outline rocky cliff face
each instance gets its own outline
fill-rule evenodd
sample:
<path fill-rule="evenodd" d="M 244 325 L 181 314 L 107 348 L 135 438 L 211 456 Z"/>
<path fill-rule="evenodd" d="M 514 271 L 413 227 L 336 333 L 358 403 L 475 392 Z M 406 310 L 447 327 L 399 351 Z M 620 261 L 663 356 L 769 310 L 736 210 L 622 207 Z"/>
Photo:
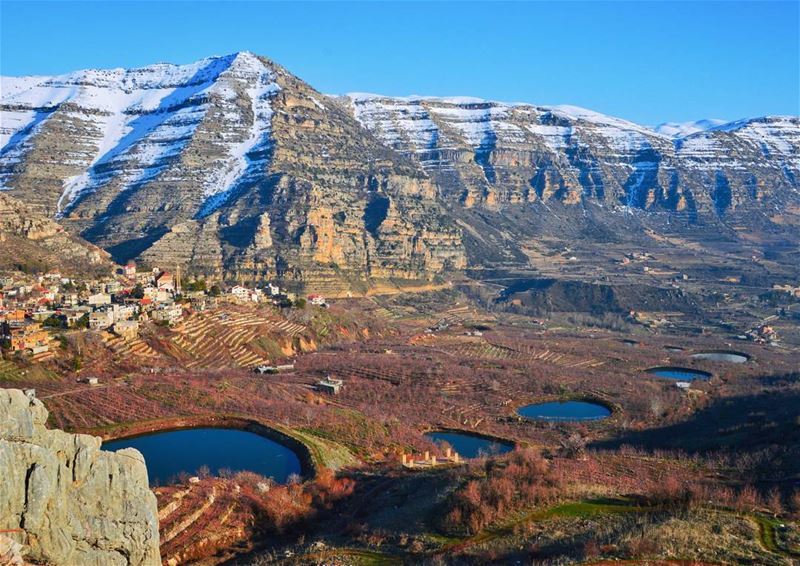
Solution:
<path fill-rule="evenodd" d="M 67 229 L 110 251 L 118 261 L 135 257 L 155 264 L 182 264 L 190 270 L 240 279 L 275 277 L 320 290 L 364 286 L 377 279 L 425 279 L 466 266 L 465 245 L 469 232 L 483 233 L 485 228 L 469 223 L 473 211 L 519 219 L 531 214 L 529 205 L 600 206 L 604 211 L 624 208 L 668 212 L 691 221 L 731 222 L 746 226 L 755 214 L 761 224 L 796 222 L 800 212 L 800 118 L 768 117 L 741 122 L 652 129 L 579 108 L 508 104 L 468 98 L 387 97 L 372 95 L 324 96 L 274 62 L 250 53 L 240 53 L 181 66 L 157 65 L 133 70 L 83 71 L 56 77 L 3 77 L 0 136 L 0 186 L 48 215 L 56 216 Z"/>
<path fill-rule="evenodd" d="M 12 197 L 7 193 L 0 192 L 0 269 L 45 269 L 59 268 L 66 274 L 83 274 L 94 271 L 108 273 L 112 265 L 109 254 L 100 248 L 70 234 L 56 222 L 44 216 L 36 209 Z"/>
<path fill-rule="evenodd" d="M 525 104 L 509 104 L 466 98 L 387 97 L 356 94 L 348 96 L 349 106 L 359 121 L 390 147 L 418 162 L 442 188 L 443 194 L 467 207 L 482 206 L 492 208 L 528 202 L 598 203 L 604 205 L 721 216 L 739 211 L 766 210 L 789 203 L 798 204 L 800 164 L 800 117 L 769 117 L 724 124 L 709 124 L 710 129 L 689 128 L 690 135 L 676 137 L 584 109 L 567 106 L 544 107 Z"/>
<path fill-rule="evenodd" d="M 42 403 L 19 390 L 0 390 L 0 469 L 3 475 L 0 485 L 0 529 L 10 538 L 24 545 L 23 552 L 27 560 L 56 565 L 108 566 L 113 565 L 160 565 L 156 496 L 148 489 L 147 473 L 142 455 L 134 449 L 125 449 L 116 453 L 101 451 L 101 438 L 46 429 L 45 424 L 48 414 Z"/>
<path fill-rule="evenodd" d="M 161 264 L 183 263 L 195 270 L 243 279 L 268 275 L 302 283 L 379 278 L 426 279 L 443 269 L 460 269 L 465 263 L 460 233 L 441 208 L 434 185 L 417 166 L 375 140 L 338 101 L 323 96 L 279 66 L 248 52 L 182 66 L 160 65 L 129 71 L 86 71 L 55 78 L 4 79 L 3 111 L 5 144 L 0 162 L 0 180 L 20 198 L 59 218 L 72 231 L 111 251 L 119 260 L 135 257 Z"/>

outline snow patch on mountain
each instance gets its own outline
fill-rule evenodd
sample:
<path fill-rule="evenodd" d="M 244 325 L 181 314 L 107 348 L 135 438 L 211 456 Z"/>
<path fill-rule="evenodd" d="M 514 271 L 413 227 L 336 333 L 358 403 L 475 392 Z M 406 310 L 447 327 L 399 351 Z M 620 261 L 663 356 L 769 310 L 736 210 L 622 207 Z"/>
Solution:
<path fill-rule="evenodd" d="M 600 136 L 606 145 L 612 148 L 615 156 L 627 155 L 652 147 L 654 139 L 670 144 L 668 138 L 637 124 L 575 106 L 538 106 L 522 103 L 503 103 L 468 97 L 425 97 L 421 96 L 391 97 L 365 93 L 352 93 L 347 96 L 358 120 L 390 147 L 405 152 L 418 153 L 436 148 L 447 149 L 464 144 L 476 150 L 491 148 L 499 144 L 518 145 L 537 142 L 557 152 L 581 138 L 581 134 Z"/>
<path fill-rule="evenodd" d="M 249 177 L 248 170 L 255 173 L 259 168 L 263 169 L 266 163 L 266 155 L 270 140 L 271 121 L 273 113 L 270 100 L 279 90 L 272 73 L 257 57 L 248 53 L 240 55 L 236 66 L 224 77 L 228 81 L 239 81 L 248 86 L 246 93 L 250 100 L 251 121 L 246 136 L 240 141 L 229 144 L 227 148 L 228 157 L 219 169 L 214 169 L 206 179 L 204 194 L 206 198 L 197 216 L 201 218 L 209 215 L 225 203 L 239 185 Z"/>
<path fill-rule="evenodd" d="M 353 107 L 354 115 L 361 125 L 376 134 L 383 143 L 403 153 L 406 144 L 413 151 L 424 151 L 435 147 L 439 139 L 439 132 L 428 111 L 421 103 L 421 97 L 406 97 L 394 99 L 363 93 L 355 93 L 348 95 Z"/>
<path fill-rule="evenodd" d="M 278 90 L 271 72 L 253 53 L 242 52 L 227 56 L 207 58 L 188 65 L 159 64 L 137 69 L 87 70 L 54 77 L 2 77 L 0 155 L 5 164 L 19 161 L 29 148 L 26 141 L 38 131 L 54 111 L 66 105 L 96 134 L 93 138 L 96 148 L 83 173 L 65 180 L 62 194 L 58 202 L 58 214 L 62 216 L 83 194 L 96 190 L 114 178 L 115 171 L 125 170 L 124 174 L 115 180 L 122 192 L 158 177 L 184 149 L 205 117 L 212 97 L 228 105 L 231 109 L 226 116 L 234 122 L 249 121 L 250 127 L 246 135 L 222 140 L 223 151 L 227 156 L 212 166 L 204 181 L 205 214 L 221 204 L 251 163 L 249 152 L 268 142 L 271 114 L 269 100 Z M 241 117 L 236 101 L 243 90 L 250 99 L 250 117 Z"/>
<path fill-rule="evenodd" d="M 674 138 L 682 138 L 700 132 L 709 130 L 727 123 L 727 120 L 713 119 L 701 119 L 701 120 L 686 122 L 665 122 L 654 127 L 652 131 Z"/>
<path fill-rule="evenodd" d="M 524 142 L 524 136 L 521 129 L 516 125 L 508 121 L 509 107 L 504 105 L 488 103 L 463 102 L 453 106 L 446 106 L 454 103 L 449 99 L 437 99 L 438 102 L 445 102 L 445 106 L 430 106 L 429 111 L 443 119 L 451 127 L 455 130 L 466 143 L 475 148 L 484 148 L 493 146 L 498 137 L 509 143 Z"/>
<path fill-rule="evenodd" d="M 531 124 L 526 126 L 527 130 L 536 136 L 541 138 L 544 142 L 546 146 L 556 152 L 568 147 L 570 138 L 573 133 L 573 128 L 569 126 L 560 126 L 536 124 Z"/>
<path fill-rule="evenodd" d="M 685 158 L 693 168 L 711 170 L 722 168 L 745 169 L 745 164 L 739 163 L 729 151 L 723 151 L 722 139 L 728 139 L 727 144 L 733 142 L 744 149 L 757 151 L 765 161 L 776 158 L 795 169 L 800 169 L 800 153 L 797 148 L 800 147 L 800 117 L 790 116 L 771 116 L 724 123 L 701 132 L 697 132 L 686 137 L 676 140 L 677 153 L 681 158 Z"/>

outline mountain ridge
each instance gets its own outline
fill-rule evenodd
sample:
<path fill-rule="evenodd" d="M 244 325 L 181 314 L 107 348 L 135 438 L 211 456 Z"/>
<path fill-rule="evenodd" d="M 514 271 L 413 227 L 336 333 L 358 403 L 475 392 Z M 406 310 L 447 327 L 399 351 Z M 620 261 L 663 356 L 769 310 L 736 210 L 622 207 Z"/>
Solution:
<path fill-rule="evenodd" d="M 182 65 L 159 64 L 135 69 L 85 70 L 52 77 L 1 78 L 0 117 L 0 187 L 51 217 L 56 217 L 68 230 L 111 252 L 115 259 L 190 265 L 199 272 L 240 279 L 276 276 L 299 285 L 361 287 L 376 279 L 428 280 L 446 271 L 467 268 L 463 213 L 472 209 L 499 212 L 498 219 L 524 216 L 501 213 L 540 203 L 665 211 L 693 222 L 747 222 L 753 214 L 769 223 L 778 209 L 794 214 L 800 186 L 800 118 L 771 116 L 735 121 L 676 139 L 631 122 L 578 107 L 495 102 L 471 97 L 391 97 L 361 93 L 339 96 L 322 94 L 278 64 L 248 51 Z"/>
<path fill-rule="evenodd" d="M 680 138 L 700 132 L 705 131 L 730 122 L 729 120 L 715 119 L 700 119 L 698 120 L 683 122 L 664 122 L 653 127 L 653 131 L 657 132 L 672 138 Z"/>
<path fill-rule="evenodd" d="M 323 96 L 334 98 L 353 97 L 415 101 L 435 101 L 449 103 L 470 103 L 479 104 L 486 103 L 508 106 L 529 106 L 561 111 L 567 113 L 571 110 L 587 115 L 593 115 L 643 128 L 672 139 L 676 136 L 660 132 L 658 128 L 694 128 L 690 133 L 681 133 L 680 138 L 700 132 L 748 121 L 770 118 L 793 118 L 793 115 L 767 114 L 732 120 L 726 120 L 706 118 L 683 122 L 663 122 L 652 128 L 631 120 L 569 104 L 545 105 L 524 101 L 509 102 L 472 96 L 437 96 L 413 94 L 409 95 L 387 95 L 371 92 L 348 92 L 343 94 L 328 93 Z M 265 60 L 271 64 L 275 64 L 272 60 L 248 50 L 241 50 L 229 54 L 207 56 L 193 63 L 181 64 L 162 62 L 132 68 L 116 67 L 108 69 L 93 68 L 52 75 L 4 75 L 0 77 L 4 82 L 4 98 L 8 97 L 10 85 L 13 92 L 21 87 L 12 83 L 29 83 L 34 80 L 44 83 L 52 82 L 56 79 L 66 82 L 71 78 L 89 74 L 98 75 L 124 75 L 168 69 L 175 71 L 178 75 L 186 70 L 199 68 L 204 64 L 229 61 L 233 62 L 245 58 L 253 58 Z M 182 82 L 177 80 L 173 83 L 161 83 L 160 87 L 181 86 Z M 8 140 L 0 135 L 0 147 L 5 146 Z M 67 102 L 63 100 L 55 104 Z"/>
<path fill-rule="evenodd" d="M 732 120 L 705 118 L 682 122 L 663 122 L 655 126 L 649 126 L 621 117 L 592 110 L 584 107 L 568 104 L 547 105 L 521 101 L 509 102 L 470 96 L 401 95 L 387 95 L 371 92 L 354 91 L 341 94 L 326 94 L 325 96 L 336 98 L 348 98 L 356 100 L 371 100 L 390 99 L 398 101 L 415 102 L 439 102 L 447 104 L 489 104 L 497 106 L 518 107 L 534 107 L 562 113 L 576 117 L 593 117 L 611 123 L 624 123 L 635 128 L 646 130 L 650 133 L 662 136 L 667 139 L 683 138 L 706 131 L 741 125 L 754 121 L 773 119 L 796 119 L 797 116 L 786 114 L 766 114 Z M 676 135 L 664 132 L 672 130 L 676 131 Z"/>

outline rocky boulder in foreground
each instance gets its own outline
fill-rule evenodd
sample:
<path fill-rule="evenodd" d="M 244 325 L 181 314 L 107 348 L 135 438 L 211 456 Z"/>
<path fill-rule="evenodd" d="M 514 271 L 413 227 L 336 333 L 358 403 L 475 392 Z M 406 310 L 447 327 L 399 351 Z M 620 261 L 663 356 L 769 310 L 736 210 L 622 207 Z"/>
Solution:
<path fill-rule="evenodd" d="M 2 473 L 0 484 L 0 531 L 7 531 L 7 536 L 25 545 L 24 551 L 27 560 L 57 565 L 109 566 L 124 565 L 160 565 L 157 507 L 156 498 L 150 490 L 143 455 L 134 449 L 125 449 L 116 453 L 103 451 L 99 437 L 46 429 L 48 413 L 41 401 L 18 390 L 0 388 L 0 469 Z"/>

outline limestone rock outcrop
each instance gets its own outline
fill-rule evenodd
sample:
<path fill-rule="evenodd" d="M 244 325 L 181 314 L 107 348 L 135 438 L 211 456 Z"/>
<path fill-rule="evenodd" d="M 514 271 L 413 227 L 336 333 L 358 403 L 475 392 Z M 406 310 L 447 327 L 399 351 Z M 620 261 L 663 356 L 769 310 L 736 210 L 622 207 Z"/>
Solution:
<path fill-rule="evenodd" d="M 37 209 L 13 197 L 8 192 L 0 192 L 0 269 L 24 269 L 28 267 L 39 270 L 59 269 L 66 274 L 85 274 L 89 272 L 108 273 L 112 267 L 110 256 L 107 252 L 98 247 L 70 234 L 58 223 L 42 214 Z"/>
<path fill-rule="evenodd" d="M 181 66 L 157 65 L 133 70 L 85 71 L 57 77 L 4 77 L 1 107 L 4 129 L 0 129 L 0 186 L 44 213 L 58 218 L 65 228 L 108 250 L 121 262 L 133 257 L 158 265 L 182 264 L 188 272 L 240 280 L 280 277 L 289 287 L 313 286 L 317 290 L 345 281 L 365 287 L 375 278 L 428 280 L 443 269 L 460 269 L 466 262 L 459 229 L 442 208 L 435 186 L 421 169 L 374 138 L 338 100 L 322 94 L 268 59 L 244 52 Z M 63 93 L 67 99 L 48 100 L 54 92 Z"/>
<path fill-rule="evenodd" d="M 595 203 L 607 206 L 667 211 L 682 215 L 727 216 L 740 208 L 746 212 L 797 203 L 800 174 L 800 118 L 793 116 L 771 116 L 722 124 L 709 122 L 707 130 L 695 128 L 675 137 L 617 118 L 571 106 L 542 106 L 520 103 L 510 104 L 466 97 L 391 97 L 355 93 L 346 97 L 347 106 L 360 122 L 388 146 L 417 162 L 436 182 L 444 195 L 468 208 L 479 206 L 494 209 L 531 202 Z"/>
<path fill-rule="evenodd" d="M 287 287 L 328 293 L 367 288 L 378 280 L 430 280 L 467 267 L 482 269 L 480 257 L 497 257 L 503 265 L 525 253 L 512 251 L 518 238 L 505 229 L 513 223 L 521 234 L 552 217 L 547 235 L 567 239 L 575 209 L 593 209 L 613 226 L 615 213 L 641 212 L 689 223 L 709 223 L 732 234 L 753 228 L 793 236 L 800 220 L 800 117 L 769 116 L 725 124 L 711 123 L 671 134 L 577 107 L 495 102 L 473 98 L 395 97 L 372 95 L 325 96 L 271 60 L 246 51 L 184 65 L 153 65 L 137 69 L 88 70 L 51 77 L 3 77 L 0 104 L 0 187 L 48 216 L 55 216 L 67 230 L 109 251 L 118 263 L 133 258 L 155 265 L 182 265 L 189 274 L 219 276 L 231 281 L 278 279 Z"/>
<path fill-rule="evenodd" d="M 8 537 L 21 544 L 27 560 L 55 565 L 108 566 L 160 565 L 157 505 L 155 495 L 149 490 L 146 467 L 142 455 L 132 448 L 113 453 L 101 450 L 101 438 L 45 428 L 48 412 L 40 401 L 20 390 L 0 388 L 0 528 Z"/>

